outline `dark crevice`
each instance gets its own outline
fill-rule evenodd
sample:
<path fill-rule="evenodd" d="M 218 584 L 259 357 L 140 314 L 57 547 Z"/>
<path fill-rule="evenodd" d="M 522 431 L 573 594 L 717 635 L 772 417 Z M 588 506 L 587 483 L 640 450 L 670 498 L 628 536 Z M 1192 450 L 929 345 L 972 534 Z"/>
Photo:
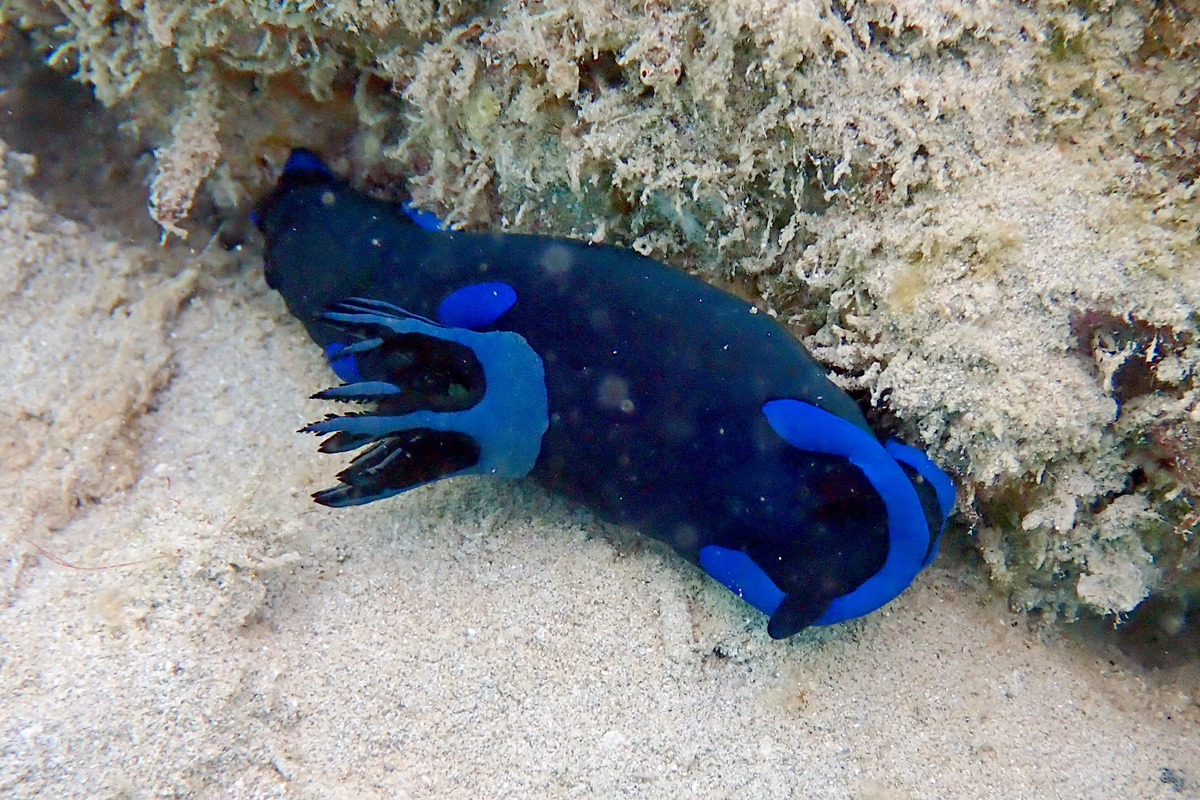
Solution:
<path fill-rule="evenodd" d="M 147 145 L 119 128 L 124 118 L 117 109 L 107 109 L 94 98 L 89 89 L 74 80 L 65 72 L 46 66 L 26 37 L 9 29 L 0 37 L 0 137 L 14 150 L 35 156 L 36 171 L 23 186 L 56 213 L 94 228 L 112 230 L 116 238 L 150 243 L 158 240 L 160 230 L 147 213 L 148 177 L 153 161 Z"/>

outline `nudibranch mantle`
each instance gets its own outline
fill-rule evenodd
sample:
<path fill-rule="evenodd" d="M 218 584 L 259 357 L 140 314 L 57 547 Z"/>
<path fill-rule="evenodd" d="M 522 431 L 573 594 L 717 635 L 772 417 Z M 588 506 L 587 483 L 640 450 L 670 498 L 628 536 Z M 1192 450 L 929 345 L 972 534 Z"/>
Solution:
<path fill-rule="evenodd" d="M 893 440 L 880 444 L 859 409 L 787 330 L 751 305 L 691 276 L 624 249 L 540 236 L 447 231 L 428 213 L 376 199 L 350 188 L 310 152 L 294 151 L 275 190 L 260 205 L 255 218 L 265 237 L 265 277 L 324 352 L 343 385 L 318 393 L 316 398 L 365 404 L 368 410 L 329 417 L 303 430 L 330 436 L 321 443 L 322 452 L 361 451 L 338 476 L 340 485 L 313 495 L 326 506 L 348 506 L 380 499 L 444 477 L 471 473 L 530 478 L 610 519 L 661 539 L 769 618 L 768 631 L 774 638 L 864 615 L 895 598 L 931 560 L 954 501 L 954 484 L 923 452 Z"/>

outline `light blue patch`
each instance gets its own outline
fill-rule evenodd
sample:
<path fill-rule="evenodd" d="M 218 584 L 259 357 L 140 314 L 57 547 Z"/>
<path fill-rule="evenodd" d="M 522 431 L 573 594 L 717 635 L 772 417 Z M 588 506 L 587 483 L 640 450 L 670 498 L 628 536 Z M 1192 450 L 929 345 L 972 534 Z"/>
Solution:
<path fill-rule="evenodd" d="M 378 337 L 360 340 L 344 347 L 338 351 L 339 357 L 344 358 L 373 350 L 379 347 L 383 344 L 383 339 Z"/>
<path fill-rule="evenodd" d="M 351 298 L 323 315 L 326 320 L 360 326 L 381 326 L 399 335 L 418 334 L 455 342 L 472 350 L 483 369 L 486 388 L 483 398 L 468 410 L 445 412 L 421 410 L 395 416 L 374 413 L 333 417 L 302 428 L 304 432 L 323 434 L 343 432 L 352 436 L 370 437 L 363 441 L 377 440 L 404 431 L 424 428 L 440 431 L 456 431 L 472 437 L 481 449 L 477 464 L 453 474 L 478 474 L 509 478 L 525 477 L 533 467 L 540 452 L 542 438 L 549 426 L 548 400 L 543 362 L 522 336 L 511 332 L 476 332 L 466 329 L 441 326 L 374 300 Z M 356 500 L 358 504 L 400 493 L 402 489 Z M 342 347 L 332 345 L 334 358 Z"/>
<path fill-rule="evenodd" d="M 341 386 L 323 390 L 320 394 L 321 399 L 339 399 L 348 398 L 358 400 L 381 399 L 400 394 L 402 390 L 396 385 L 381 381 L 364 381 L 366 382 L 348 383 Z"/>
<path fill-rule="evenodd" d="M 827 625 L 865 615 L 883 606 L 904 591 L 922 568 L 929 548 L 930 533 L 923 509 L 913 486 L 897 462 L 871 434 L 850 422 L 815 406 L 795 399 L 782 399 L 764 403 L 762 410 L 771 426 L 781 438 L 800 450 L 823 453 L 844 458 L 859 468 L 883 501 L 887 514 L 889 540 L 888 553 L 883 567 L 854 590 L 832 601 L 829 608 L 814 624 Z"/>
<path fill-rule="evenodd" d="M 339 353 L 347 346 L 340 343 L 332 343 L 325 348 L 325 356 L 330 366 L 338 377 L 345 383 L 358 383 L 365 380 L 359 372 L 353 356 L 337 357 Z"/>
<path fill-rule="evenodd" d="M 509 284 L 501 282 L 486 282 L 467 286 L 454 291 L 443 300 L 436 313 L 438 321 L 445 326 L 478 330 L 491 324 L 516 303 L 517 293 Z"/>
<path fill-rule="evenodd" d="M 745 552 L 708 544 L 699 551 L 699 563 L 706 573 L 748 603 L 769 616 L 773 614 L 786 596 L 755 561 Z"/>
<path fill-rule="evenodd" d="M 401 204 L 401 208 L 413 223 L 426 230 L 435 231 L 443 231 L 448 230 L 447 226 L 433 213 L 419 209 L 411 200 L 406 200 Z"/>

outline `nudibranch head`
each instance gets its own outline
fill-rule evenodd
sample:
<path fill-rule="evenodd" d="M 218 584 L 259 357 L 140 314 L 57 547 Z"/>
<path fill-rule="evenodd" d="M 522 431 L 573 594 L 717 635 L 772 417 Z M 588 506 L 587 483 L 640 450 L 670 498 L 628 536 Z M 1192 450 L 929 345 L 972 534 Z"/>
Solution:
<path fill-rule="evenodd" d="M 878 570 L 851 591 L 813 603 L 813 594 L 783 591 L 767 571 L 745 552 L 711 545 L 701 549 L 699 562 L 708 574 L 771 618 L 767 631 L 775 638 L 784 638 L 809 625 L 827 625 L 862 616 L 885 605 L 907 588 L 920 570 L 933 561 L 942 531 L 954 504 L 954 485 L 948 476 L 920 451 L 895 441 L 882 445 L 862 428 L 813 405 L 792 398 L 769 401 L 762 408 L 772 428 L 781 438 L 800 450 L 844 457 L 864 474 L 886 508 L 888 543 L 886 560 Z"/>

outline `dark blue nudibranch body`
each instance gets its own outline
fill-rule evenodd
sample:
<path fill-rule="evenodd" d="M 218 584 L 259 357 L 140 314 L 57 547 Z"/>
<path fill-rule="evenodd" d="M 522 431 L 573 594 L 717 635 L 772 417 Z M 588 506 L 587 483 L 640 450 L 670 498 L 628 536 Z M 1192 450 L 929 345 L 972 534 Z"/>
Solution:
<path fill-rule="evenodd" d="M 879 443 L 856 405 L 782 326 L 747 303 L 682 272 L 626 250 L 548 237 L 432 230 L 428 219 L 351 189 L 310 153 L 297 150 L 257 217 L 266 240 L 265 277 L 328 355 L 343 384 L 316 397 L 373 404 L 365 413 L 329 417 L 305 430 L 332 435 L 321 444 L 326 453 L 365 448 L 339 476 L 340 486 L 315 494 L 317 501 L 335 507 L 370 502 L 446 476 L 471 473 L 531 478 L 615 521 L 661 539 L 770 617 L 768 632 L 775 638 L 868 613 L 897 596 L 931 559 L 955 496 L 952 482 L 921 452 L 895 442 Z"/>

